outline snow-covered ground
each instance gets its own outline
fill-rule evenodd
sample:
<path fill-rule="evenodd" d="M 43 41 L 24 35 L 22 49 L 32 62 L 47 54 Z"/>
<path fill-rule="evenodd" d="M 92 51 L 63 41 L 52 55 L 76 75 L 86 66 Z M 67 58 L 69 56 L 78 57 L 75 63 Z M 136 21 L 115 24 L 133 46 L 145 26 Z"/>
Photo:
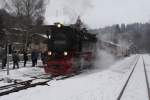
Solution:
<path fill-rule="evenodd" d="M 19 62 L 19 64 L 20 68 L 18 69 L 13 69 L 13 65 L 11 61 L 9 64 L 9 70 L 10 68 L 9 75 L 7 75 L 7 68 L 3 69 L 0 69 L 0 79 L 5 79 L 6 77 L 12 79 L 25 81 L 26 80 L 32 79 L 30 77 L 34 76 L 32 77 L 39 75 L 44 74 L 44 69 L 42 68 L 36 67 L 32 67 L 32 63 L 29 61 L 28 60 L 26 67 L 23 67 L 23 62 Z M 10 83 L 5 83 L 4 81 L 0 81 L 0 86 L 7 85 L 8 84 L 12 84 Z M 38 61 L 38 65 L 36 66 L 41 66 L 42 64 L 42 63 L 39 59 Z"/>
<path fill-rule="evenodd" d="M 139 58 L 134 71 L 130 79 L 126 89 L 125 90 L 123 95 L 121 99 L 122 100 L 149 100 L 148 98 L 148 94 L 146 80 L 144 69 L 142 56 L 139 57 L 141 58 Z"/>
<path fill-rule="evenodd" d="M 138 55 L 134 55 L 130 57 L 128 57 L 117 62 L 108 69 L 102 70 L 98 69 L 92 70 L 94 71 L 89 71 L 73 77 L 62 80 L 55 80 L 48 82 L 49 86 L 39 86 L 32 88 L 31 88 L 7 95 L 0 97 L 0 100 L 47 100 L 117 100 L 117 98 L 125 82 L 135 63 L 137 58 L 138 58 Z M 38 73 L 39 70 L 41 74 L 43 72 L 41 68 L 40 70 L 37 68 L 20 68 L 22 69 L 18 69 L 16 73 L 14 69 L 14 75 L 22 76 L 24 74 L 20 74 L 27 72 L 28 74 L 34 72 L 35 69 L 35 74 Z M 150 58 L 148 55 L 144 55 L 144 58 L 147 59 L 147 64 L 145 65 L 149 66 L 150 64 L 148 61 L 150 60 Z M 0 72 L 0 77 L 2 74 L 4 72 Z M 138 100 L 137 98 L 135 99 L 134 98 L 131 100 Z M 13 76 L 13 72 L 11 72 L 11 76 Z M 136 93 L 136 90 L 132 91 L 132 92 Z M 140 98 L 139 100 L 146 100 Z"/>
<path fill-rule="evenodd" d="M 144 57 L 143 57 L 145 62 L 145 66 L 146 68 L 149 81 L 149 88 L 150 86 L 150 55 L 144 55 Z"/>

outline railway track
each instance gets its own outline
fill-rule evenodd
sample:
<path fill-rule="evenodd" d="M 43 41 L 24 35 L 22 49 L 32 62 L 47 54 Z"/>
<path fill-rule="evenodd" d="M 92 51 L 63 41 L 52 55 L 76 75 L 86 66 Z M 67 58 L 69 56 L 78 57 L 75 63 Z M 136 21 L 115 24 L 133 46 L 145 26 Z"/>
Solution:
<path fill-rule="evenodd" d="M 35 76 L 33 76 L 25 74 L 25 76 L 29 76 L 33 79 L 31 79 L 24 81 L 17 80 L 13 80 L 14 82 L 8 85 L 2 86 L 0 88 L 0 96 L 2 96 L 15 92 L 19 92 L 17 91 L 23 90 L 29 88 L 35 87 L 39 85 L 47 85 L 49 86 L 47 83 L 53 80 L 62 80 L 67 78 L 72 77 L 81 73 L 76 73 L 78 74 L 73 74 L 65 76 L 51 77 L 50 75 L 44 74 L 39 75 Z"/>
<path fill-rule="evenodd" d="M 34 87 L 38 85 L 47 85 L 47 81 L 48 82 L 52 79 L 32 79 L 24 81 L 19 81 L 15 80 L 14 82 L 8 85 L 2 86 L 0 88 L 0 96 L 6 95 L 14 92 L 18 92 L 18 91 L 33 87 Z"/>
<path fill-rule="evenodd" d="M 144 59 L 143 56 L 140 56 L 136 61 L 134 64 L 134 65 L 126 81 L 117 98 L 117 100 L 150 100 L 150 94 L 149 81 L 147 75 L 147 71 L 145 65 Z M 145 97 L 145 99 L 141 99 L 140 97 Z M 132 93 L 136 91 L 136 92 L 138 94 Z M 143 86 L 142 88 L 140 87 Z M 141 81 L 138 81 L 139 80 Z"/>
<path fill-rule="evenodd" d="M 143 61 L 144 69 L 146 80 L 147 88 L 149 100 L 150 100 L 150 86 L 149 88 L 150 84 L 149 82 L 150 80 L 148 80 L 148 76 L 146 66 L 145 62 L 143 57 L 142 56 Z"/>

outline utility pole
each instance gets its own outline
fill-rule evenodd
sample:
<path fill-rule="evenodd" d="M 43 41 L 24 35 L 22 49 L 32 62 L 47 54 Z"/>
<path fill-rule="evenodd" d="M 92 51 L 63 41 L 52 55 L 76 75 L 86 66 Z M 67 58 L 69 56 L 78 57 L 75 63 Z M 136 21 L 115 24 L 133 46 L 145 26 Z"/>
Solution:
<path fill-rule="evenodd" d="M 6 44 L 6 49 L 7 61 L 7 75 L 9 75 L 10 74 L 9 69 L 9 45 L 8 40 Z"/>
<path fill-rule="evenodd" d="M 26 38 L 25 45 L 25 49 L 27 49 L 28 39 L 29 41 L 28 37 L 29 39 L 29 31 L 26 31 Z"/>
<path fill-rule="evenodd" d="M 4 78 L 4 82 L 8 83 L 12 82 L 10 78 L 9 77 L 10 74 L 9 69 L 9 52 L 8 41 L 6 41 L 6 48 L 5 46 L 7 60 L 7 67 L 6 65 L 7 69 L 7 76 Z"/>

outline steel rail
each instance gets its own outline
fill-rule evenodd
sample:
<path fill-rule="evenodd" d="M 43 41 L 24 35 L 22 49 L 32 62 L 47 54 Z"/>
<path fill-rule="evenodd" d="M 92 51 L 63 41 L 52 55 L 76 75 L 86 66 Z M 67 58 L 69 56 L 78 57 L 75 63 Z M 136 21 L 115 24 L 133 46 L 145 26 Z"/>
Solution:
<path fill-rule="evenodd" d="M 127 86 L 132 75 L 139 60 L 140 56 L 139 56 L 136 61 L 131 72 L 128 77 L 122 89 L 121 90 L 121 91 L 118 96 L 117 99 L 117 100 L 121 100 L 121 98 Z M 131 64 L 130 66 L 132 66 Z"/>
<path fill-rule="evenodd" d="M 145 63 L 143 56 L 142 56 L 144 68 L 144 71 L 146 80 L 147 88 L 148 96 L 149 100 L 150 100 L 150 89 L 149 84 L 150 86 L 148 78 L 147 71 Z"/>

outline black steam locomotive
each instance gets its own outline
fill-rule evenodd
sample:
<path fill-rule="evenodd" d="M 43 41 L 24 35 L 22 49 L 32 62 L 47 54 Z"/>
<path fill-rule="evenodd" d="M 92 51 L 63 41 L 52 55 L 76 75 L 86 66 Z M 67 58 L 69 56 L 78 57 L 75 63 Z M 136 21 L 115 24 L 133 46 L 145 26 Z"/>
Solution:
<path fill-rule="evenodd" d="M 54 24 L 56 25 L 52 25 L 51 24 L 50 29 L 47 33 L 48 41 L 47 39 L 48 54 L 48 58 L 47 62 L 44 66 L 45 72 L 50 74 L 54 76 L 63 75 L 65 75 L 78 72 L 78 71 L 88 67 L 92 65 L 95 54 L 96 46 L 96 42 L 97 40 L 96 35 L 90 33 L 89 34 L 85 28 L 81 29 L 78 29 L 72 26 L 65 26 L 59 23 Z"/>

